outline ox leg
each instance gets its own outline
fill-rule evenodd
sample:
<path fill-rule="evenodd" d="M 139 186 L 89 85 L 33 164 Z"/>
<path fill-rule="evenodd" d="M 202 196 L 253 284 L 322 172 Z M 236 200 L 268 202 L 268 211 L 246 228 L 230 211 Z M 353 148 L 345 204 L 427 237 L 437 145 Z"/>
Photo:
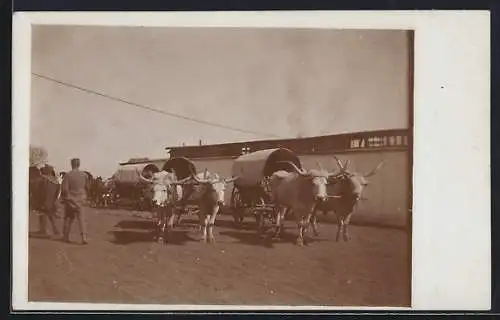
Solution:
<path fill-rule="evenodd" d="M 181 221 L 181 215 L 183 214 L 183 210 L 185 209 L 182 209 L 178 211 L 179 212 L 175 214 L 175 225 L 179 225 Z"/>
<path fill-rule="evenodd" d="M 153 208 L 152 211 L 152 219 L 153 225 L 156 231 L 156 229 L 157 229 L 159 225 L 159 221 L 158 216 L 159 214 L 157 208 Z"/>
<path fill-rule="evenodd" d="M 157 212 L 156 208 L 153 208 L 152 213 L 152 220 L 154 236 L 154 241 L 157 241 L 159 233 L 159 228 L 160 222 L 157 217 L 158 212 Z"/>
<path fill-rule="evenodd" d="M 282 221 L 281 223 L 282 217 L 282 212 L 286 210 L 285 208 L 281 208 L 277 210 L 276 217 L 275 231 L 273 235 L 273 238 L 278 238 L 280 235 L 282 227 Z"/>
<path fill-rule="evenodd" d="M 338 228 L 336 238 L 337 243 L 339 240 L 340 242 L 340 237 L 342 232 L 343 232 L 344 221 L 342 216 L 338 215 L 337 218 L 337 226 Z"/>
<path fill-rule="evenodd" d="M 54 212 L 48 215 L 48 217 L 49 223 L 51 224 L 52 232 L 53 236 L 55 237 L 59 237 L 60 235 L 59 229 L 57 227 L 55 219 L 55 212 Z"/>
<path fill-rule="evenodd" d="M 165 225 L 166 227 L 165 219 L 165 215 L 164 208 L 161 208 L 160 215 L 159 223 L 158 228 L 158 237 L 157 241 L 163 243 L 165 243 L 166 239 L 165 234 Z"/>
<path fill-rule="evenodd" d="M 185 204 L 181 204 L 180 208 L 175 210 L 175 221 L 174 225 L 179 225 L 181 223 L 182 219 L 182 215 L 187 213 L 187 209 Z"/>
<path fill-rule="evenodd" d="M 163 241 L 163 225 L 162 208 L 158 207 L 154 209 L 154 219 L 155 237 L 155 241 L 159 242 Z"/>
<path fill-rule="evenodd" d="M 215 242 L 215 238 L 213 234 L 214 225 L 215 225 L 214 223 L 210 221 L 207 225 L 208 233 L 208 243 L 214 244 Z"/>
<path fill-rule="evenodd" d="M 313 232 L 314 236 L 319 236 L 319 233 L 317 221 L 317 212 L 315 212 L 311 215 L 310 224 L 311 225 Z"/>
<path fill-rule="evenodd" d="M 312 221 L 313 217 L 311 212 L 310 214 L 306 216 L 306 217 L 302 219 L 303 223 L 303 231 L 302 231 L 304 239 L 308 235 L 307 231 L 312 227 L 314 231 L 314 226 L 313 228 L 312 225 Z M 309 239 L 308 238 L 306 242 L 308 242 Z"/>
<path fill-rule="evenodd" d="M 37 233 L 42 236 L 46 236 L 47 234 L 47 215 L 44 213 L 43 213 L 39 215 L 39 229 Z"/>
<path fill-rule="evenodd" d="M 298 235 L 296 240 L 296 244 L 299 246 L 303 246 L 304 244 L 304 222 L 302 219 L 298 221 Z"/>
<path fill-rule="evenodd" d="M 280 234 L 284 229 L 284 222 L 287 215 L 288 214 L 289 216 L 291 212 L 293 213 L 290 208 L 286 208 L 282 213 L 280 220 L 279 229 Z"/>
<path fill-rule="evenodd" d="M 349 241 L 350 239 L 349 233 L 348 232 L 348 228 L 350 221 L 352 213 L 350 213 L 345 217 L 344 221 L 343 230 L 343 240 L 345 241 Z"/>
<path fill-rule="evenodd" d="M 211 217 L 210 215 L 210 219 L 208 221 L 208 232 L 209 242 L 213 244 L 214 242 L 215 244 L 215 238 L 213 232 L 214 227 L 216 218 L 219 210 L 219 206 L 217 206 L 213 211 Z"/>
<path fill-rule="evenodd" d="M 200 221 L 202 236 L 202 241 L 206 243 L 207 241 L 207 231 L 208 224 L 210 217 L 207 213 L 206 215 L 200 213 Z"/>
<path fill-rule="evenodd" d="M 168 217 L 167 230 L 165 238 L 166 242 L 167 241 L 171 234 L 174 226 L 174 221 L 176 217 L 176 213 L 174 208 L 170 208 L 170 213 Z"/>

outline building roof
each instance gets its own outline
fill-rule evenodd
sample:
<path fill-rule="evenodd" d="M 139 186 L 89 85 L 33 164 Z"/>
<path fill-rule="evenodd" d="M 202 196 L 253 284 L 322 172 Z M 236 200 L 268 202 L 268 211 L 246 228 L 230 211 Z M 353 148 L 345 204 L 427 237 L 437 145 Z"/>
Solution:
<path fill-rule="evenodd" d="M 167 157 L 165 158 L 155 158 L 157 159 L 140 158 L 134 159 L 134 158 L 127 160 L 129 161 L 119 163 L 119 165 L 123 166 L 124 165 L 146 164 L 152 163 L 163 162 L 165 162 L 170 159 Z"/>
<path fill-rule="evenodd" d="M 221 157 L 226 158 L 231 157 L 235 158 L 245 153 L 266 149 L 283 148 L 288 149 L 297 154 L 314 154 L 329 153 L 350 150 L 372 150 L 376 148 L 393 149 L 407 149 L 411 133 L 411 129 L 396 129 L 392 130 L 385 130 L 361 132 L 291 139 L 258 140 L 242 142 L 229 143 L 205 145 L 198 145 L 175 147 L 168 147 L 171 157 L 186 157 L 192 159 Z"/>
<path fill-rule="evenodd" d="M 272 143 L 278 145 L 282 143 L 293 142 L 312 141 L 320 139 L 331 138 L 336 138 L 350 136 L 366 135 L 377 134 L 382 135 L 386 134 L 399 133 L 401 134 L 406 133 L 411 129 L 386 129 L 388 130 L 365 131 L 358 132 L 337 134 L 306 137 L 297 138 L 277 139 L 255 140 L 236 142 L 215 144 L 201 145 L 173 146 L 165 147 L 165 150 L 175 150 L 193 148 L 215 147 L 220 146 L 232 146 L 244 144 L 267 143 Z"/>

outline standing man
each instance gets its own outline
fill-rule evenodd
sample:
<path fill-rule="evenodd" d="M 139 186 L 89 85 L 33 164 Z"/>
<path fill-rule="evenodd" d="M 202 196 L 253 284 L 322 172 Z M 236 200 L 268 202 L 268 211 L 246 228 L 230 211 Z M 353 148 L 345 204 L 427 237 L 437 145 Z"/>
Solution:
<path fill-rule="evenodd" d="M 80 159 L 75 158 L 70 160 L 72 170 L 66 173 L 62 182 L 62 197 L 64 202 L 65 212 L 65 216 L 63 230 L 63 241 L 70 242 L 69 237 L 74 220 L 77 219 L 81 235 L 81 240 L 84 245 L 88 243 L 85 216 L 85 208 L 84 208 L 87 195 L 90 187 L 87 174 L 79 169 L 80 167 Z"/>

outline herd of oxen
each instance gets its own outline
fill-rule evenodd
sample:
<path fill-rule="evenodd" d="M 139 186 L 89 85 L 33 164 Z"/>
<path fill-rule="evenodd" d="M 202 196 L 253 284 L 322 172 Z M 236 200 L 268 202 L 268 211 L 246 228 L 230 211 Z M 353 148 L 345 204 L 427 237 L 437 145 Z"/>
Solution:
<path fill-rule="evenodd" d="M 304 244 L 304 237 L 307 230 L 312 227 L 314 235 L 318 236 L 317 221 L 317 212 L 335 211 L 338 225 L 336 240 L 349 241 L 348 225 L 356 203 L 363 199 L 362 194 L 364 188 L 368 183 L 368 178 L 376 173 L 384 163 L 381 163 L 371 171 L 365 174 L 349 171 L 349 162 L 343 162 L 334 157 L 339 169 L 333 172 L 327 172 L 318 161 L 318 168 L 305 170 L 289 162 L 292 171 L 278 170 L 267 179 L 273 206 L 273 238 L 280 237 L 286 215 L 293 217 L 297 224 L 298 232 L 296 243 L 301 246 Z M 167 244 L 170 232 L 180 221 L 182 215 L 187 212 L 187 206 L 194 203 L 198 206 L 199 228 L 204 242 L 214 243 L 214 228 L 217 216 L 224 203 L 224 196 L 227 184 L 234 182 L 238 177 L 223 178 L 219 174 L 205 170 L 201 172 L 193 172 L 185 179 L 178 179 L 174 170 L 157 172 L 137 172 L 141 181 L 149 186 L 151 196 L 149 199 L 155 233 L 155 240 Z M 54 168 L 47 164 L 42 168 L 30 167 L 30 210 L 55 213 L 60 195 L 60 186 L 64 173 L 56 174 Z M 93 206 L 105 206 L 115 199 L 113 189 L 113 178 L 104 180 L 100 177 L 95 178 L 88 172 L 89 181 L 88 188 L 88 198 Z"/>

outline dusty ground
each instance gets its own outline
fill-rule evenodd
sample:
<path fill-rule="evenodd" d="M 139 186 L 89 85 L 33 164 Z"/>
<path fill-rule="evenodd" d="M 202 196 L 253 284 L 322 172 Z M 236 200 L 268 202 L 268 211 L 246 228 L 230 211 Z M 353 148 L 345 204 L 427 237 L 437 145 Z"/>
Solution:
<path fill-rule="evenodd" d="M 193 225 L 194 217 L 188 215 L 175 232 L 171 243 L 164 247 L 153 242 L 148 220 L 123 210 L 104 210 L 90 209 L 88 213 L 89 245 L 79 246 L 78 228 L 75 222 L 72 237 L 76 244 L 68 244 L 53 240 L 30 237 L 29 250 L 29 301 L 185 304 L 320 305 L 381 306 L 410 306 L 410 284 L 408 235 L 400 230 L 351 226 L 351 242 L 334 242 L 336 226 L 325 223 L 320 225 L 321 236 L 312 239 L 308 246 L 301 248 L 293 244 L 296 234 L 295 225 L 288 220 L 283 241 L 261 240 L 251 228 L 254 219 L 246 218 L 247 226 L 241 230 L 235 229 L 230 216 L 221 216 L 216 225 L 217 242 L 214 246 L 198 242 L 199 235 Z M 30 231 L 36 231 L 37 221 L 33 215 L 30 222 Z"/>

